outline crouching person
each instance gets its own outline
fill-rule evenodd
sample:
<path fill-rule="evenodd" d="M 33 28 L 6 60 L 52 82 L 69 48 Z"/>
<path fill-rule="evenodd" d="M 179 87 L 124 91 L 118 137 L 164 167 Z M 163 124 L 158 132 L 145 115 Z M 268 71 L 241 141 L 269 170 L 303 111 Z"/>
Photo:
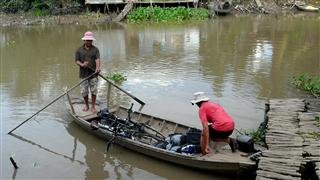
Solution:
<path fill-rule="evenodd" d="M 210 138 L 214 141 L 225 142 L 229 144 L 231 148 L 232 152 L 235 152 L 235 148 L 234 139 L 228 138 L 232 133 L 234 129 L 234 122 L 231 116 L 226 113 L 223 107 L 218 104 L 211 102 L 209 98 L 205 94 L 204 92 L 195 92 L 194 95 L 194 99 L 191 101 L 192 105 L 196 104 L 199 108 L 199 115 L 203 128 L 201 136 L 201 149 L 202 155 L 208 154 L 212 151 L 209 145 Z"/>

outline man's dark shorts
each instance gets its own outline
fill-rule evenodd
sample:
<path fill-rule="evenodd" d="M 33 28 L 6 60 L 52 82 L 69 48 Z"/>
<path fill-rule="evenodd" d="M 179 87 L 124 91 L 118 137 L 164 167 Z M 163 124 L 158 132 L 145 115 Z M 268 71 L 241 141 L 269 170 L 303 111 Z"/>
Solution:
<path fill-rule="evenodd" d="M 226 138 L 230 136 L 232 134 L 233 130 L 225 131 L 219 131 L 212 128 L 210 124 L 209 129 L 210 138 L 214 139 L 219 138 Z"/>

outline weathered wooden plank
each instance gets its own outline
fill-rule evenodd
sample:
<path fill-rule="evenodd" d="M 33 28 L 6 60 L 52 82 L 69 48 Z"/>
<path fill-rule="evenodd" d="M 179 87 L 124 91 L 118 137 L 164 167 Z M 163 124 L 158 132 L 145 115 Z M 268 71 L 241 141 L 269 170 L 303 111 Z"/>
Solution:
<path fill-rule="evenodd" d="M 316 116 L 320 116 L 320 112 L 302 112 L 301 114 L 300 112 L 298 118 L 301 120 L 314 120 Z"/>
<path fill-rule="evenodd" d="M 257 179 L 255 180 L 273 180 L 271 178 L 261 177 L 263 176 L 259 176 L 255 178 Z"/>
<path fill-rule="evenodd" d="M 310 157 L 306 157 L 305 160 L 310 161 L 315 161 L 320 162 L 320 157 L 318 156 L 314 156 Z"/>
<path fill-rule="evenodd" d="M 292 156 L 300 156 L 302 155 L 302 151 L 292 151 L 288 150 L 290 151 L 266 151 L 268 152 L 264 151 L 262 152 L 262 156 L 271 157 L 291 157 L 292 159 Z"/>
<path fill-rule="evenodd" d="M 302 147 L 303 143 L 301 142 L 290 142 L 288 143 L 284 141 L 275 140 L 273 141 L 267 140 L 267 143 L 270 148 L 270 146 L 274 146 L 289 147 L 293 147 L 291 146 L 298 147 Z"/>
<path fill-rule="evenodd" d="M 296 137 L 298 138 L 292 137 L 294 138 L 284 137 L 280 137 L 278 138 L 274 136 L 266 136 L 266 139 L 270 141 L 278 141 L 293 142 L 303 142 L 303 139 L 299 137 L 300 138 Z"/>
<path fill-rule="evenodd" d="M 266 136 L 266 138 L 271 140 L 273 139 L 277 140 L 281 140 L 296 141 L 303 141 L 303 139 L 300 135 L 294 136 L 287 136 L 289 135 L 285 136 L 277 136 L 273 134 L 267 133 Z"/>
<path fill-rule="evenodd" d="M 298 129 L 294 130 L 289 131 L 291 132 L 287 131 L 282 130 L 284 131 L 278 130 L 268 130 L 268 133 L 281 134 L 296 135 L 297 135 L 298 131 Z"/>
<path fill-rule="evenodd" d="M 273 172 L 285 175 L 288 175 L 296 177 L 301 177 L 301 174 L 297 172 L 299 169 L 298 167 L 294 168 L 288 168 L 288 166 L 284 167 L 286 166 L 280 166 L 270 165 L 262 164 L 260 165 L 259 163 L 258 169 L 262 170 L 267 171 Z"/>
<path fill-rule="evenodd" d="M 286 159 L 272 158 L 261 157 L 258 159 L 272 162 L 286 163 L 287 164 L 300 165 L 300 162 L 297 162 L 297 161 L 293 159 L 288 159 L 290 160 Z"/>
<path fill-rule="evenodd" d="M 260 170 L 257 171 L 257 176 L 260 176 L 268 178 L 277 179 L 287 180 L 300 179 L 298 178 L 287 175 L 284 175 L 268 171 Z"/>
<path fill-rule="evenodd" d="M 264 160 L 262 161 L 260 162 L 262 163 L 259 163 L 258 167 L 267 166 L 273 166 L 281 169 L 281 168 L 289 170 L 293 170 L 295 171 L 299 170 L 299 169 L 301 165 L 301 163 L 291 164 L 282 163 L 276 162 L 272 162 Z"/>
<path fill-rule="evenodd" d="M 265 161 L 261 161 L 263 162 L 259 163 L 258 167 L 269 166 L 273 166 L 281 169 L 285 169 L 290 170 L 297 171 L 299 170 L 301 165 L 300 163 L 294 164 L 288 164 L 275 162 Z"/>

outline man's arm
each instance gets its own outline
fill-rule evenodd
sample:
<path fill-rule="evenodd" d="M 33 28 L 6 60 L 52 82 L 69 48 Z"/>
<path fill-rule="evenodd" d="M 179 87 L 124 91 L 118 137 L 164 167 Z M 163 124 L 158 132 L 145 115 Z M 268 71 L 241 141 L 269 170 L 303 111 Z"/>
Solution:
<path fill-rule="evenodd" d="M 201 149 L 202 155 L 203 155 L 207 154 L 211 152 L 211 150 L 209 146 L 209 131 L 208 127 L 207 122 L 202 122 L 203 129 L 201 135 Z"/>
<path fill-rule="evenodd" d="M 203 110 L 200 110 L 199 113 L 199 117 L 200 117 L 203 128 L 201 135 L 201 141 L 199 142 L 201 142 L 200 146 L 201 144 L 201 149 L 202 155 L 203 155 L 207 154 L 211 152 L 211 150 L 209 146 L 209 130 L 208 123 L 207 119 L 206 114 Z"/>
<path fill-rule="evenodd" d="M 95 72 L 98 73 L 101 71 L 101 66 L 100 68 L 101 64 L 100 58 L 98 58 L 94 61 L 96 62 L 96 68 Z"/>

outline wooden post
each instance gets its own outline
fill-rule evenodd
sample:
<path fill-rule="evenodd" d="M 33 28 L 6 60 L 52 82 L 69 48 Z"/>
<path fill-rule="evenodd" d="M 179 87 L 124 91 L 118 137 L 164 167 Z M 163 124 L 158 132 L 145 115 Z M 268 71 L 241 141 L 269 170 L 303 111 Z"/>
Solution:
<path fill-rule="evenodd" d="M 106 3 L 107 9 L 108 14 L 110 14 L 110 10 L 108 4 L 109 3 Z"/>
<path fill-rule="evenodd" d="M 110 99 L 111 89 L 112 85 L 111 87 L 111 83 L 108 82 L 108 86 L 107 97 L 107 107 L 109 107 L 110 103 Z"/>
<path fill-rule="evenodd" d="M 13 159 L 14 158 L 10 157 L 10 160 L 15 169 L 19 168 L 18 167 L 16 163 Z"/>
<path fill-rule="evenodd" d="M 75 111 L 70 97 L 68 92 L 66 93 L 69 104 L 71 108 L 72 113 L 75 114 Z"/>

